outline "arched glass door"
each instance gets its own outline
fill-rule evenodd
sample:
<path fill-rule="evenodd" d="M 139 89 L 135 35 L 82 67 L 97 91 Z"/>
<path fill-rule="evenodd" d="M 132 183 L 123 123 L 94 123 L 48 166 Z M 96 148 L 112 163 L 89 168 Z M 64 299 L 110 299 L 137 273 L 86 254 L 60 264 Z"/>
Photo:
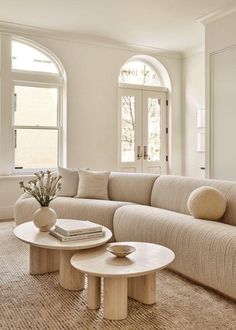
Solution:
<path fill-rule="evenodd" d="M 121 71 L 119 94 L 119 168 L 121 171 L 136 172 L 146 172 L 162 174 L 166 173 L 167 166 L 166 135 L 168 131 L 166 125 L 166 93 L 165 88 L 155 87 L 150 85 L 158 84 L 158 77 L 154 70 L 142 63 L 136 66 L 137 70 L 135 72 L 135 64 L 132 62 L 130 69 L 126 64 L 125 69 L 125 76 L 122 74 L 124 66 Z M 130 81 L 135 82 L 134 76 L 136 76 L 141 85 L 131 85 Z M 126 78 L 127 83 L 123 80 Z M 132 77 L 128 77 L 130 73 Z"/>

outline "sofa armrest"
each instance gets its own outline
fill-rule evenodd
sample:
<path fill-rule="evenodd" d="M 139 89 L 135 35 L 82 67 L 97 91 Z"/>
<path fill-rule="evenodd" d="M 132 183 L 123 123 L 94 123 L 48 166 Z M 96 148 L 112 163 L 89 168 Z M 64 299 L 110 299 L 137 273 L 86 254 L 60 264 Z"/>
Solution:
<path fill-rule="evenodd" d="M 16 224 L 17 225 L 18 225 L 25 222 L 32 221 L 32 214 L 40 207 L 39 204 L 34 197 L 33 197 L 27 193 L 23 193 L 17 200 L 14 207 L 14 217 Z"/>

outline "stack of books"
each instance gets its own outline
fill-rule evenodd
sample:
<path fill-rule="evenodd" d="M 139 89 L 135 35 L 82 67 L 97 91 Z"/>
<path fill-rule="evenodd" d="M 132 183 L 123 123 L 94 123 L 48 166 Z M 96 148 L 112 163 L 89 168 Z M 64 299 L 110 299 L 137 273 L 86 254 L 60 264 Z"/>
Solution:
<path fill-rule="evenodd" d="M 59 219 L 56 224 L 54 228 L 50 230 L 50 234 L 52 235 L 58 239 L 63 242 L 70 241 L 81 240 L 86 239 L 97 238 L 105 236 L 105 232 L 103 231 L 102 226 L 101 226 L 89 221 L 76 220 L 64 219 Z"/>

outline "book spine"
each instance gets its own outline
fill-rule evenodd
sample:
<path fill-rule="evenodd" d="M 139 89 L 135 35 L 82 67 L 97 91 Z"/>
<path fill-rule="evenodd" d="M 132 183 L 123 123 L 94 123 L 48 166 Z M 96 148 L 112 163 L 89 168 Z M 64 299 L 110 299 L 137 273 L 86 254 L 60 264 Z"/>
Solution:
<path fill-rule="evenodd" d="M 62 241 L 62 237 L 57 234 L 53 231 L 50 231 L 49 234 L 50 234 L 54 237 L 60 240 L 61 241 Z"/>
<path fill-rule="evenodd" d="M 55 231 L 62 235 L 67 236 L 68 236 L 67 231 L 64 230 L 56 226 L 55 227 Z"/>
<path fill-rule="evenodd" d="M 82 234 L 93 233 L 97 233 L 102 232 L 102 227 L 97 227 L 99 228 L 90 228 L 77 231 L 70 231 L 68 232 L 68 236 L 78 235 Z"/>
<path fill-rule="evenodd" d="M 50 231 L 51 236 L 52 235 L 63 242 L 73 241 L 86 239 L 89 238 L 94 238 L 101 237 L 105 236 L 105 232 L 92 233 L 79 235 L 75 236 L 61 236 L 54 231 Z"/>
<path fill-rule="evenodd" d="M 66 231 L 56 226 L 55 225 L 55 230 L 61 234 L 65 236 L 72 236 L 84 234 L 91 233 L 95 233 L 102 232 L 102 227 L 93 228 L 83 229 L 75 231 Z"/>
<path fill-rule="evenodd" d="M 62 238 L 62 241 L 68 241 L 81 240 L 89 238 L 93 238 L 102 237 L 105 235 L 105 232 L 100 232 L 96 233 L 92 233 L 79 235 L 75 236 L 65 237 Z"/>

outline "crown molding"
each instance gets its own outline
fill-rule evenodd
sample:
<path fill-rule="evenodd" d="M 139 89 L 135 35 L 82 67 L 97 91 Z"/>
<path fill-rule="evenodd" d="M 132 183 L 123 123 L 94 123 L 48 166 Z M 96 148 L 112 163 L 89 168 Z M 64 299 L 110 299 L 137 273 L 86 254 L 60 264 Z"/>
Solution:
<path fill-rule="evenodd" d="M 208 24 L 213 22 L 230 14 L 236 11 L 236 5 L 235 0 L 234 0 L 229 3 L 223 6 L 216 10 L 198 18 L 196 20 L 204 25 L 208 25 Z"/>
<path fill-rule="evenodd" d="M 163 57 L 174 58 L 178 59 L 182 58 L 182 52 L 170 50 L 163 49 L 140 44 L 126 43 L 102 37 L 93 35 L 84 35 L 77 33 L 67 32 L 41 28 L 21 24 L 17 24 L 9 22 L 4 21 L 0 21 L 0 33 L 14 34 L 21 36 L 27 36 L 52 39 L 62 41 L 84 44 L 93 46 L 97 46 L 122 50 L 128 50 L 136 54 L 137 51 L 142 53 L 149 54 L 154 56 Z"/>

